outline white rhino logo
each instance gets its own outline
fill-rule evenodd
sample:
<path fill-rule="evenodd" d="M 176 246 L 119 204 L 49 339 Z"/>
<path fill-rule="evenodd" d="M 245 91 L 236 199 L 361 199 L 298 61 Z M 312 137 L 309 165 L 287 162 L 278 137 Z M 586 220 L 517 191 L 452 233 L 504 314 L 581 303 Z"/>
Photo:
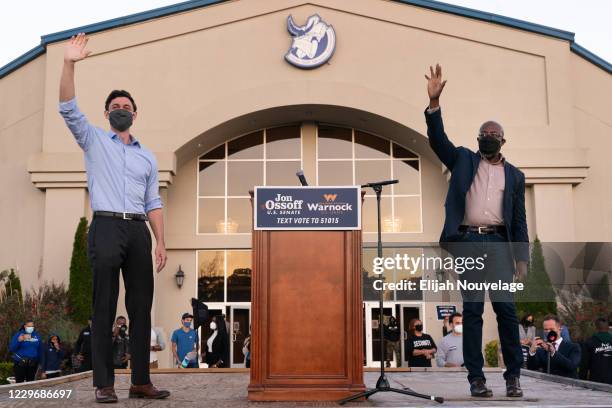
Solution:
<path fill-rule="evenodd" d="M 314 14 L 308 18 L 306 24 L 303 26 L 296 25 L 291 15 L 287 19 L 287 27 L 293 38 L 291 46 L 284 58 L 291 64 L 300 68 L 314 68 L 323 64 L 329 60 L 334 53 L 336 40 L 335 31 L 332 26 L 325 23 L 318 14 Z"/>

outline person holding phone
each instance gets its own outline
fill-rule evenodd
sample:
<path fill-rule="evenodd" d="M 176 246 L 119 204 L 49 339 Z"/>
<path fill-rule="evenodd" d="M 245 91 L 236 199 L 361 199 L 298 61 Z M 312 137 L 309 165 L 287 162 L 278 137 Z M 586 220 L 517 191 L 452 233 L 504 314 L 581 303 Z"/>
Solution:
<path fill-rule="evenodd" d="M 43 351 L 43 345 L 40 336 L 35 330 L 34 324 L 33 320 L 27 320 L 14 335 L 11 340 L 9 347 L 9 351 L 11 354 L 14 365 L 14 375 L 17 383 L 32 381 L 34 380 Z"/>

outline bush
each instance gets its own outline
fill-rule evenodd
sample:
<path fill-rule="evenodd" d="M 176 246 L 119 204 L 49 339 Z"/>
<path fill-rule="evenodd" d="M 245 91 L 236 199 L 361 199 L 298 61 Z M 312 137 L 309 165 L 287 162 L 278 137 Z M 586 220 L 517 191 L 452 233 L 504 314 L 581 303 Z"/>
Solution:
<path fill-rule="evenodd" d="M 538 319 L 549 313 L 556 314 L 557 310 L 556 293 L 552 285 L 546 269 L 546 263 L 543 253 L 541 241 L 537 237 L 534 241 L 527 275 L 524 281 L 524 291 L 517 291 L 515 299 L 517 312 L 519 319 L 528 314 L 533 314 L 536 319 Z"/>
<path fill-rule="evenodd" d="M 70 308 L 70 314 L 73 321 L 85 326 L 92 312 L 92 274 L 87 254 L 88 249 L 87 240 L 87 221 L 85 217 L 81 217 L 75 233 L 70 271 L 68 295 Z"/>
<path fill-rule="evenodd" d="M 62 338 L 62 342 L 73 343 L 78 336 L 80 326 L 70 320 L 69 313 L 67 292 L 64 285 L 51 284 L 43 283 L 38 289 L 34 289 L 26 293 L 22 303 L 16 292 L 0 301 L 0 361 L 10 361 L 10 354 L 8 348 L 10 340 L 27 318 L 33 319 L 37 331 L 45 342 L 50 333 L 56 333 Z"/>
<path fill-rule="evenodd" d="M 487 363 L 487 366 L 492 367 L 498 367 L 499 363 L 498 358 L 498 340 L 492 340 L 485 345 L 485 359 Z"/>
<path fill-rule="evenodd" d="M 13 363 L 11 362 L 0 362 L 0 385 L 8 384 L 9 383 L 7 379 L 9 377 L 13 375 Z"/>

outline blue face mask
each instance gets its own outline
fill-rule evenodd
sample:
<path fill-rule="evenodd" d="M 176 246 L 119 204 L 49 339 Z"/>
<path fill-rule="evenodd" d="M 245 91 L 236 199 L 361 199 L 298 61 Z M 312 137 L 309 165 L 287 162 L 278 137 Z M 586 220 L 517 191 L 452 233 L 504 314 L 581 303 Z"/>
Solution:
<path fill-rule="evenodd" d="M 34 327 L 32 326 L 28 326 L 30 327 L 26 327 L 25 330 L 28 334 L 30 334 L 34 331 Z"/>
<path fill-rule="evenodd" d="M 184 327 L 189 328 L 191 327 L 191 322 L 183 322 Z"/>

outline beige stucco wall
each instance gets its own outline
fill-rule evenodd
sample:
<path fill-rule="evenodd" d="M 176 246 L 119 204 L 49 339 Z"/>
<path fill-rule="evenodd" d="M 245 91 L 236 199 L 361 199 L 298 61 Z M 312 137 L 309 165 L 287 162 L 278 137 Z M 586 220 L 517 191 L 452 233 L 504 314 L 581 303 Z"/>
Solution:
<path fill-rule="evenodd" d="M 43 252 L 44 194 L 31 183 L 27 168 L 28 158 L 41 150 L 44 115 L 43 101 L 44 97 L 44 77 L 46 58 L 44 54 L 0 80 L 0 183 L 3 187 L 3 192 L 0 196 L 0 270 L 15 268 L 21 277 L 23 287 L 27 288 L 39 280 L 49 279 L 47 275 L 41 268 Z"/>
<path fill-rule="evenodd" d="M 138 101 L 139 115 L 133 130 L 137 138 L 158 156 L 167 204 L 167 242 L 170 258 L 166 271 L 156 277 L 155 324 L 163 326 L 168 336 L 195 293 L 196 248 L 249 248 L 250 237 L 195 235 L 196 199 L 196 157 L 204 151 L 236 135 L 280 123 L 325 121 L 358 128 L 393 139 L 413 149 L 422 156 L 423 233 L 387 235 L 386 242 L 427 242 L 437 240 L 442 225 L 446 177 L 427 144 L 423 111 L 427 101 L 424 76 L 430 64 L 441 63 L 448 81 L 442 101 L 447 132 L 455 143 L 475 148 L 477 128 L 484 120 L 495 119 L 503 123 L 508 142 L 503 149 L 508 159 L 526 172 L 528 185 L 526 199 L 530 236 L 550 240 L 610 240 L 612 236 L 612 190 L 609 182 L 610 164 L 606 154 L 612 148 L 611 75 L 570 52 L 568 42 L 524 31 L 383 0 L 279 0 L 255 1 L 238 0 L 90 35 L 91 56 L 77 65 L 77 95 L 80 107 L 94 124 L 104 127 L 103 102 L 110 89 L 129 89 Z M 57 113 L 57 91 L 64 43 L 49 44 L 45 55 L 0 80 L 0 176 L 6 191 L 13 192 L 0 198 L 0 218 L 10 233 L 0 236 L 0 268 L 19 265 L 24 281 L 35 285 L 41 257 L 45 253 L 43 277 L 66 281 L 75 219 L 87 212 L 82 154 Z M 290 43 L 285 20 L 290 13 L 299 24 L 315 13 L 334 26 L 338 38 L 336 52 L 328 64 L 308 72 L 291 66 L 282 59 Z M 180 263 L 187 276 L 183 289 L 176 289 L 173 276 Z M 485 342 L 497 336 L 493 324 L 486 323 Z M 363 235 L 366 241 L 374 241 L 374 234 Z M 170 357 L 164 351 L 161 364 Z M 119 313 L 125 313 L 120 300 Z"/>

